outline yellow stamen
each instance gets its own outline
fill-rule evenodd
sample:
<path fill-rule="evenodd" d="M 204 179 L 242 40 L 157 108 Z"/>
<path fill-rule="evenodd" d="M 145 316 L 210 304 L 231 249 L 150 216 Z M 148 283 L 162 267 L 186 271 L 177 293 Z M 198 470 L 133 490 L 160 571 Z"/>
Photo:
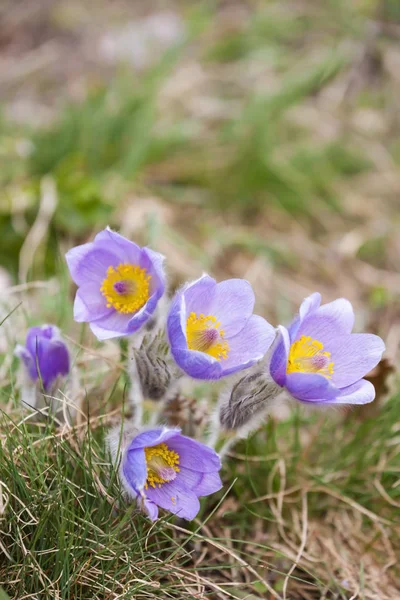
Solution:
<path fill-rule="evenodd" d="M 168 448 L 167 444 L 163 443 L 154 446 L 144 448 L 145 454 L 147 470 L 147 477 L 145 487 L 146 490 L 150 486 L 154 488 L 175 479 L 176 477 L 176 473 L 181 470 L 178 466 L 180 457 L 178 453 Z"/>
<path fill-rule="evenodd" d="M 145 269 L 135 265 L 125 264 L 120 264 L 117 268 L 111 267 L 107 270 L 107 276 L 103 281 L 100 291 L 107 300 L 107 307 L 114 307 L 119 313 L 129 314 L 137 311 L 149 300 L 149 282 L 151 278 Z"/>
<path fill-rule="evenodd" d="M 287 373 L 299 372 L 302 373 L 318 373 L 330 379 L 334 372 L 334 363 L 330 361 L 331 353 L 323 350 L 323 344 L 317 340 L 313 340 L 310 336 L 301 336 L 300 339 L 292 344 L 289 353 L 287 369 Z"/>
<path fill-rule="evenodd" d="M 220 324 L 215 316 L 210 315 L 206 316 L 203 314 L 198 315 L 192 311 L 187 319 L 186 328 L 187 341 L 189 349 L 206 353 L 220 361 L 227 358 L 230 349 L 228 344 L 224 339 L 224 331 L 220 328 Z"/>

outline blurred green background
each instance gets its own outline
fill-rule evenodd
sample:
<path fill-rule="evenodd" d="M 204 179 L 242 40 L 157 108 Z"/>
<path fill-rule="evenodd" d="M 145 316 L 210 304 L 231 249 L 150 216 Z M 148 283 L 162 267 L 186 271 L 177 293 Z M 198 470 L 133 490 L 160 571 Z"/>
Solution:
<path fill-rule="evenodd" d="M 344 2 L 164 2 L 160 3 L 38 0 L 2 4 L 0 83 L 2 102 L 0 129 L 0 262 L 12 278 L 39 278 L 56 273 L 60 247 L 85 240 L 106 223 L 165 252 L 177 281 L 207 268 L 219 275 L 247 276 L 259 286 L 259 300 L 272 319 L 282 299 L 295 302 L 317 286 L 328 298 L 340 292 L 361 305 L 398 314 L 399 272 L 399 86 L 399 5 L 396 0 Z M 35 219 L 45 224 L 30 248 L 19 254 Z"/>

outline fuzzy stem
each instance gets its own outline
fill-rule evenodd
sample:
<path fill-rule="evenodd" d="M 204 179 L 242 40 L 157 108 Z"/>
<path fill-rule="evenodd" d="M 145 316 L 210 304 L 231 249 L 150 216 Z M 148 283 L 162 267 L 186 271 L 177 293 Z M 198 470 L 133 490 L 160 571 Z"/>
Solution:
<path fill-rule="evenodd" d="M 210 426 L 211 424 L 210 430 L 206 438 L 206 444 L 212 448 L 216 448 L 219 438 L 221 434 L 221 428 L 219 420 L 219 402 L 212 413 L 210 420 Z"/>
<path fill-rule="evenodd" d="M 239 432 L 235 431 L 231 436 L 227 437 L 227 438 L 225 442 L 220 449 L 218 453 L 219 455 L 221 460 L 223 460 L 233 445 L 240 439 Z"/>
<path fill-rule="evenodd" d="M 162 414 L 166 403 L 165 399 L 162 399 L 156 402 L 152 402 L 152 410 L 151 415 L 148 422 L 149 426 L 153 427 L 158 424 L 159 424 L 159 418 Z"/>
<path fill-rule="evenodd" d="M 129 353 L 129 358 L 130 368 L 129 370 L 131 382 L 128 399 L 134 411 L 133 416 L 133 422 L 134 426 L 140 428 L 143 421 L 143 409 L 144 399 L 137 366 L 135 354 L 135 347 L 130 344 Z"/>
<path fill-rule="evenodd" d="M 153 408 L 152 413 L 149 420 L 149 425 L 154 426 L 160 424 L 160 420 L 169 401 L 176 396 L 179 392 L 181 384 L 181 377 L 175 379 L 166 391 L 165 395 L 158 401 L 152 401 Z"/>
<path fill-rule="evenodd" d="M 218 421 L 216 427 L 214 419 L 214 429 L 211 433 L 208 443 L 216 449 L 222 460 L 234 445 L 237 441 L 246 438 L 260 427 L 264 423 L 272 408 L 278 401 L 286 396 L 286 392 L 277 386 L 270 389 L 270 394 L 263 409 L 256 412 L 251 420 L 247 423 L 236 429 L 223 429 Z"/>

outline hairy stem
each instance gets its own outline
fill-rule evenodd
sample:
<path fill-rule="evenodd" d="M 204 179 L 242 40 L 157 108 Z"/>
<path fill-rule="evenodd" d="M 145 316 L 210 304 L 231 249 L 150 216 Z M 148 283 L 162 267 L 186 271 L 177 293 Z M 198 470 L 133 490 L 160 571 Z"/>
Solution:
<path fill-rule="evenodd" d="M 143 411 L 144 399 L 137 366 L 135 354 L 135 347 L 130 344 L 129 351 L 129 366 L 130 364 L 129 373 L 130 379 L 129 402 L 133 409 L 133 425 L 140 428 L 143 422 Z"/>

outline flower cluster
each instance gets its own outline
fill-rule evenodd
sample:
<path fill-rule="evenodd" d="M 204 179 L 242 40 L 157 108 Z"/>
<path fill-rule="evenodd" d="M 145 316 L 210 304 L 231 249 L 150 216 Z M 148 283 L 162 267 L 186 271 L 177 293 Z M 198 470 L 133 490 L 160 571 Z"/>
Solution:
<path fill-rule="evenodd" d="M 159 507 L 186 519 L 193 519 L 199 511 L 199 497 L 209 495 L 221 489 L 220 459 L 236 438 L 245 436 L 261 425 L 271 406 L 287 396 L 308 405 L 362 404 L 373 401 L 375 394 L 374 386 L 363 377 L 377 365 L 385 348 L 382 340 L 376 335 L 353 333 L 354 315 L 351 303 L 343 298 L 322 306 L 320 293 L 314 293 L 303 301 L 298 314 L 287 328 L 280 325 L 276 329 L 261 316 L 254 314 L 255 297 L 251 285 L 243 279 L 232 279 L 218 283 L 206 274 L 178 290 L 168 305 L 164 300 L 166 281 L 163 256 L 146 247 L 141 247 L 108 228 L 98 234 L 93 241 L 71 249 L 65 258 L 77 288 L 74 305 L 74 317 L 77 322 L 87 322 L 98 340 L 128 336 L 133 419 L 110 433 L 107 441 L 124 490 L 152 520 L 157 519 Z M 16 349 L 32 385 L 40 381 L 44 391 L 69 374 L 69 354 L 55 327 L 45 326 L 29 330 L 26 347 Z M 181 385 L 194 380 L 225 380 L 226 384 L 211 416 L 205 444 L 187 436 L 169 420 L 172 406 L 178 403 Z M 143 425 L 143 397 L 157 402 L 157 409 L 147 425 Z"/>

